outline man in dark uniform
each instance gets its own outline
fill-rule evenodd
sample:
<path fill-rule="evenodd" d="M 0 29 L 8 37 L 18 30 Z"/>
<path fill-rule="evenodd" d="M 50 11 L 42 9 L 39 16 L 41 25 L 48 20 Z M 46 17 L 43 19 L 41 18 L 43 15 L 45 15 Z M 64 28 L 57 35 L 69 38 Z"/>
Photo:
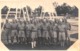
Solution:
<path fill-rule="evenodd" d="M 37 26 L 37 30 L 38 40 L 37 38 L 38 45 L 41 45 L 42 43 L 42 30 L 43 32 L 42 27 L 42 23 L 39 19 Z"/>
<path fill-rule="evenodd" d="M 48 44 L 49 34 L 48 29 L 48 25 L 50 24 L 46 23 L 46 20 L 44 20 L 43 24 L 42 28 L 43 26 L 43 35 L 42 33 L 43 40 L 43 44 L 46 45 Z"/>
<path fill-rule="evenodd" d="M 15 19 L 13 19 L 11 25 L 11 31 L 12 29 L 11 34 L 11 43 L 14 44 L 14 41 L 17 41 L 17 38 L 18 34 L 17 29 L 18 25 Z"/>
<path fill-rule="evenodd" d="M 32 31 L 31 36 L 31 41 L 32 39 L 31 44 L 32 48 L 36 47 L 36 43 L 37 33 L 37 29 L 36 22 L 33 22 L 31 25 L 32 29 L 31 27 Z"/>
<path fill-rule="evenodd" d="M 54 19 L 54 25 L 56 25 L 56 29 L 57 37 L 56 41 L 58 42 L 59 40 L 59 28 L 58 30 L 59 20 L 58 19 Z"/>
<path fill-rule="evenodd" d="M 66 21 L 68 20 L 64 18 L 63 20 L 62 18 L 62 21 L 65 25 L 66 26 L 65 31 L 65 36 L 67 45 L 70 44 L 70 34 L 68 34 L 68 30 L 71 30 L 71 26 L 69 22 Z"/>
<path fill-rule="evenodd" d="M 61 47 L 64 47 L 66 38 L 65 37 L 65 31 L 66 27 L 65 23 L 61 21 L 61 24 L 60 22 L 58 28 L 59 26 L 59 39 Z"/>
<path fill-rule="evenodd" d="M 27 21 L 26 24 L 26 28 L 25 26 L 26 31 L 26 35 L 25 33 L 26 39 L 26 43 L 29 44 L 30 40 L 30 36 L 31 30 L 30 21 Z"/>
<path fill-rule="evenodd" d="M 19 33 L 18 35 L 19 39 L 19 43 L 22 43 L 20 44 L 24 43 L 25 39 L 25 32 L 24 31 L 25 25 L 23 21 L 20 21 L 18 25 Z"/>
<path fill-rule="evenodd" d="M 4 26 L 4 34 L 6 34 L 7 39 L 7 43 L 9 43 L 9 38 L 11 31 L 11 25 L 7 19 L 6 22 Z"/>
<path fill-rule="evenodd" d="M 49 21 L 48 28 L 47 26 L 48 29 L 49 35 L 49 39 L 48 42 L 49 40 L 49 45 L 51 45 L 53 40 L 53 34 L 52 36 L 53 32 L 53 21 L 48 20 Z"/>

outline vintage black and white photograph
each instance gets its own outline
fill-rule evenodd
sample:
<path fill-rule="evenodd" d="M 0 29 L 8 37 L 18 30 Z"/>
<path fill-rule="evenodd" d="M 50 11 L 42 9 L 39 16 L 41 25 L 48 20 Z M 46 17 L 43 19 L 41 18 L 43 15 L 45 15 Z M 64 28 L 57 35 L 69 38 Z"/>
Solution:
<path fill-rule="evenodd" d="M 40 0 L 38 1 L 34 0 L 36 1 L 30 0 L 32 1 L 27 0 L 26 1 L 22 2 L 24 1 L 21 1 L 17 2 L 19 1 L 10 2 L 6 1 L 6 4 L 4 1 L 2 7 L 1 9 L 0 7 L 1 11 L 1 21 L 2 19 L 1 24 L 1 40 L 4 45 L 10 50 L 66 50 L 78 40 L 78 15 L 79 17 L 78 12 L 79 10 L 77 6 L 72 2 L 72 5 L 71 3 L 60 1 L 62 2 L 51 0 L 45 0 L 41 2 L 40 1 Z M 13 4 L 11 5 L 8 4 Z"/>

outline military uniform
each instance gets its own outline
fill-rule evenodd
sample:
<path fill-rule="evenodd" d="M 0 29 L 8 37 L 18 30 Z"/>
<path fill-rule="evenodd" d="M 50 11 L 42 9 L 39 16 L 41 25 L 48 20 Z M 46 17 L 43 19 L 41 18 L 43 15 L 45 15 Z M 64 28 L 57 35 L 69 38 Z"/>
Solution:
<path fill-rule="evenodd" d="M 71 30 L 71 25 L 67 22 L 65 23 L 64 21 L 65 27 L 66 25 L 65 31 L 65 35 L 67 46 L 70 42 L 70 34 L 68 34 L 68 30 Z"/>
<path fill-rule="evenodd" d="M 37 37 L 37 28 L 33 23 L 32 26 L 32 30 L 31 37 L 34 41 Z"/>
<path fill-rule="evenodd" d="M 61 23 L 61 25 L 59 25 L 59 40 L 61 44 L 61 46 L 64 46 L 65 42 L 65 27 L 66 27 L 64 23 Z"/>
<path fill-rule="evenodd" d="M 18 36 L 20 41 L 20 42 L 24 42 L 25 38 L 25 31 L 24 33 L 25 24 L 22 22 L 18 24 L 19 32 Z"/>
<path fill-rule="evenodd" d="M 58 25 L 59 24 L 55 23 L 54 24 L 52 27 L 52 43 L 55 42 L 53 43 L 57 43 L 57 35 Z"/>
<path fill-rule="evenodd" d="M 45 24 L 45 26 L 43 23 L 43 35 L 42 33 L 43 40 L 43 44 L 44 44 L 48 43 L 49 35 L 48 29 L 47 26 L 49 26 Z"/>
<path fill-rule="evenodd" d="M 67 22 L 68 23 L 64 23 L 66 27 L 65 31 L 66 37 L 67 38 L 68 36 L 70 40 L 70 34 L 68 34 L 68 30 L 71 30 L 71 25 Z"/>
<path fill-rule="evenodd" d="M 42 37 L 41 30 L 41 24 L 40 22 L 37 26 L 38 30 L 37 28 L 38 32 L 38 37 Z"/>
<path fill-rule="evenodd" d="M 37 24 L 37 32 L 38 40 L 37 38 L 38 44 L 41 44 L 42 42 L 42 23 L 41 22 Z"/>
<path fill-rule="evenodd" d="M 36 47 L 36 43 L 37 33 L 37 29 L 36 25 L 32 24 L 31 23 L 31 28 L 32 32 L 31 35 L 32 43 L 31 41 L 32 48 Z"/>
<path fill-rule="evenodd" d="M 31 26 L 29 22 L 27 25 L 26 23 L 26 32 L 25 36 L 26 34 L 26 40 L 28 44 L 31 40 Z"/>
<path fill-rule="evenodd" d="M 8 21 L 8 23 L 5 23 L 4 28 L 4 34 L 5 34 L 7 38 L 5 39 L 7 39 L 7 43 L 9 43 L 9 39 L 11 31 L 11 25 Z"/>
<path fill-rule="evenodd" d="M 11 33 L 11 42 L 14 43 L 12 42 L 17 41 L 16 37 L 18 36 L 17 28 L 18 24 L 16 22 L 12 22 L 11 25 L 12 30 Z"/>
<path fill-rule="evenodd" d="M 49 43 L 51 43 L 53 39 L 53 34 L 52 36 L 53 32 L 53 25 L 51 24 L 49 24 L 47 28 L 48 28 L 49 37 L 49 41 L 48 39 Z"/>
<path fill-rule="evenodd" d="M 48 35 L 47 26 L 45 25 L 43 25 L 43 33 L 42 37 L 45 38 L 49 37 L 46 35 Z"/>
<path fill-rule="evenodd" d="M 58 24 L 56 22 L 53 26 L 53 38 L 57 40 L 57 35 L 56 31 L 58 30 Z"/>

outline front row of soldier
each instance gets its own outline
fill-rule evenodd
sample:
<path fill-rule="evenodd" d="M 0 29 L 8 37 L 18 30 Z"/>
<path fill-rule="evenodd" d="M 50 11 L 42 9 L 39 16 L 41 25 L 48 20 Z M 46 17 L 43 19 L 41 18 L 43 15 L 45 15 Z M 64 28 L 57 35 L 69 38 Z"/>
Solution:
<path fill-rule="evenodd" d="M 71 28 L 71 25 L 68 23 L 66 19 L 60 19 L 62 20 L 58 19 L 54 19 L 54 21 L 46 19 L 32 19 L 29 21 L 23 21 L 19 19 L 18 20 L 14 19 L 13 19 L 10 23 L 7 19 L 5 24 L 4 27 L 4 31 L 7 37 L 7 42 L 9 43 L 10 40 L 11 42 L 11 44 L 17 43 L 20 44 L 24 44 L 22 43 L 29 44 L 30 43 L 32 48 L 36 47 L 38 43 L 39 44 L 42 45 L 40 44 L 48 45 L 53 44 L 55 45 L 60 44 L 63 48 L 65 44 L 69 39 L 70 41 L 70 35 L 68 34 L 68 30 L 72 29 Z"/>

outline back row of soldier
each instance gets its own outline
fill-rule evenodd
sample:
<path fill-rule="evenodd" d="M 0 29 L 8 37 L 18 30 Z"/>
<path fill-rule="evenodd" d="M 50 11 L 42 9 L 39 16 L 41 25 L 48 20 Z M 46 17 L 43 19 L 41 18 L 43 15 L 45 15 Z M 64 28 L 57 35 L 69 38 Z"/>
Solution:
<path fill-rule="evenodd" d="M 72 29 L 71 28 L 71 26 L 67 21 L 67 20 L 63 18 L 64 19 L 54 19 L 54 22 L 53 20 L 43 19 L 39 19 L 35 18 L 37 19 L 32 19 L 29 21 L 27 21 L 23 20 L 23 21 L 19 18 L 18 20 L 14 19 L 13 19 L 10 23 L 7 19 L 5 24 L 4 27 L 4 31 L 7 37 L 7 40 L 8 44 L 10 39 L 11 43 L 12 44 L 16 43 L 21 44 L 24 44 L 22 43 L 29 44 L 30 43 L 32 48 L 36 47 L 36 44 L 46 44 L 44 45 L 54 44 L 57 45 L 55 44 L 59 44 L 63 47 L 64 46 L 67 39 L 70 40 L 70 35 L 68 34 L 68 30 Z M 16 39 L 16 42 L 15 41 Z"/>

